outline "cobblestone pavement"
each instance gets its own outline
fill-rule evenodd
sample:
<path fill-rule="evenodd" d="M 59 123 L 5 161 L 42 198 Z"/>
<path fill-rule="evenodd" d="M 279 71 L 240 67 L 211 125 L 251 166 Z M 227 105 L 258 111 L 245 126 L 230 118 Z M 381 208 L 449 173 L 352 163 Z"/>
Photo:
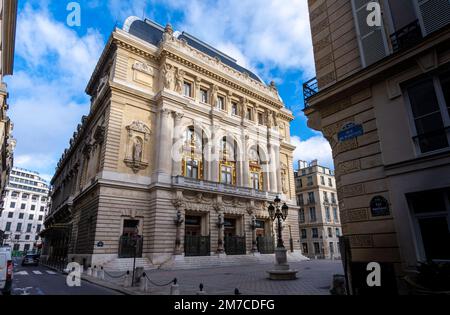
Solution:
<path fill-rule="evenodd" d="M 179 270 L 169 271 L 155 270 L 147 272 L 148 277 L 157 284 L 164 284 L 177 277 L 181 295 L 195 295 L 199 289 L 199 284 L 202 283 L 207 295 L 233 295 L 236 288 L 244 295 L 328 295 L 334 274 L 343 274 L 342 261 L 314 260 L 291 264 L 291 268 L 299 271 L 299 278 L 294 281 L 272 281 L 267 279 L 267 270 L 272 269 L 273 265 L 268 265 L 264 264 L 248 266 L 239 266 L 193 270 Z M 148 294 L 157 295 L 165 295 L 170 294 L 170 286 L 158 287 L 149 283 L 149 290 Z M 114 280 L 109 278 L 110 281 L 122 281 L 120 280 Z"/>

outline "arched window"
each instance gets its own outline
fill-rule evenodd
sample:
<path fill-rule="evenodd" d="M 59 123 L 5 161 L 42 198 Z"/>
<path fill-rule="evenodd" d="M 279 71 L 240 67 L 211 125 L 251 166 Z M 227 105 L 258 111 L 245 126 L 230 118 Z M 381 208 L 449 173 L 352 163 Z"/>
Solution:
<path fill-rule="evenodd" d="M 220 162 L 220 174 L 219 179 L 222 184 L 232 185 L 236 185 L 236 148 L 237 146 L 235 140 L 232 138 L 223 137 L 221 141 Z"/>
<path fill-rule="evenodd" d="M 261 160 L 259 152 L 259 148 L 256 149 L 254 148 L 250 150 L 249 155 L 249 168 L 250 184 L 251 188 L 255 189 L 256 190 L 263 190 L 264 188 L 264 184 L 263 186 L 264 181 L 263 172 L 261 164 Z"/>
<path fill-rule="evenodd" d="M 184 177 L 200 180 L 203 179 L 203 164 L 204 158 L 203 154 L 205 142 L 204 137 L 203 130 L 200 135 L 192 126 L 188 128 L 187 127 L 184 137 L 183 155 L 182 166 L 182 172 Z"/>

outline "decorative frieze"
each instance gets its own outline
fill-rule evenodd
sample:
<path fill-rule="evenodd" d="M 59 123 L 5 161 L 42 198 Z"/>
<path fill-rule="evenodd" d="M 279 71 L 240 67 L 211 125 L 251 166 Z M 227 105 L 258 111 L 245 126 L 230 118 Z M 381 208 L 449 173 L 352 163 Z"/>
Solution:
<path fill-rule="evenodd" d="M 342 223 L 350 223 L 355 222 L 368 221 L 369 219 L 369 210 L 366 208 L 362 208 L 360 209 L 342 210 L 341 213 L 341 219 Z"/>
<path fill-rule="evenodd" d="M 349 236 L 349 237 L 351 248 L 373 248 L 374 246 L 374 242 L 373 235 L 351 235 L 353 236 Z"/>

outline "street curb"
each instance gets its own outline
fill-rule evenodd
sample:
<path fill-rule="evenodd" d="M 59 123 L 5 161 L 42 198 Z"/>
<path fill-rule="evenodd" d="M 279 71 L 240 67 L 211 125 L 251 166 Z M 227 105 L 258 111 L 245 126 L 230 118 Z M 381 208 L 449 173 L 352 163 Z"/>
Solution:
<path fill-rule="evenodd" d="M 133 291 L 105 281 L 92 277 L 82 274 L 81 276 L 81 280 L 110 290 L 121 293 L 125 295 L 145 295 L 138 292 Z M 64 275 L 68 274 L 54 267 L 48 266 L 44 264 L 40 264 L 43 266 L 54 271 Z"/>

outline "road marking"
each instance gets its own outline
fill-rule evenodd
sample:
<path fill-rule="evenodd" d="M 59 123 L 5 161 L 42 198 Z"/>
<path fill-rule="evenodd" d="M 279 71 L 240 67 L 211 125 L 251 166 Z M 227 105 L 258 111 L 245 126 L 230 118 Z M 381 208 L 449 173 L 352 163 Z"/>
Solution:
<path fill-rule="evenodd" d="M 21 271 L 14 274 L 17 275 L 24 276 L 28 275 L 28 272 L 26 271 Z"/>
<path fill-rule="evenodd" d="M 32 272 L 36 275 L 42 275 L 42 272 L 38 271 L 34 271 Z"/>
<path fill-rule="evenodd" d="M 51 275 L 55 275 L 58 273 L 51 271 L 47 271 L 46 270 L 47 274 Z"/>

